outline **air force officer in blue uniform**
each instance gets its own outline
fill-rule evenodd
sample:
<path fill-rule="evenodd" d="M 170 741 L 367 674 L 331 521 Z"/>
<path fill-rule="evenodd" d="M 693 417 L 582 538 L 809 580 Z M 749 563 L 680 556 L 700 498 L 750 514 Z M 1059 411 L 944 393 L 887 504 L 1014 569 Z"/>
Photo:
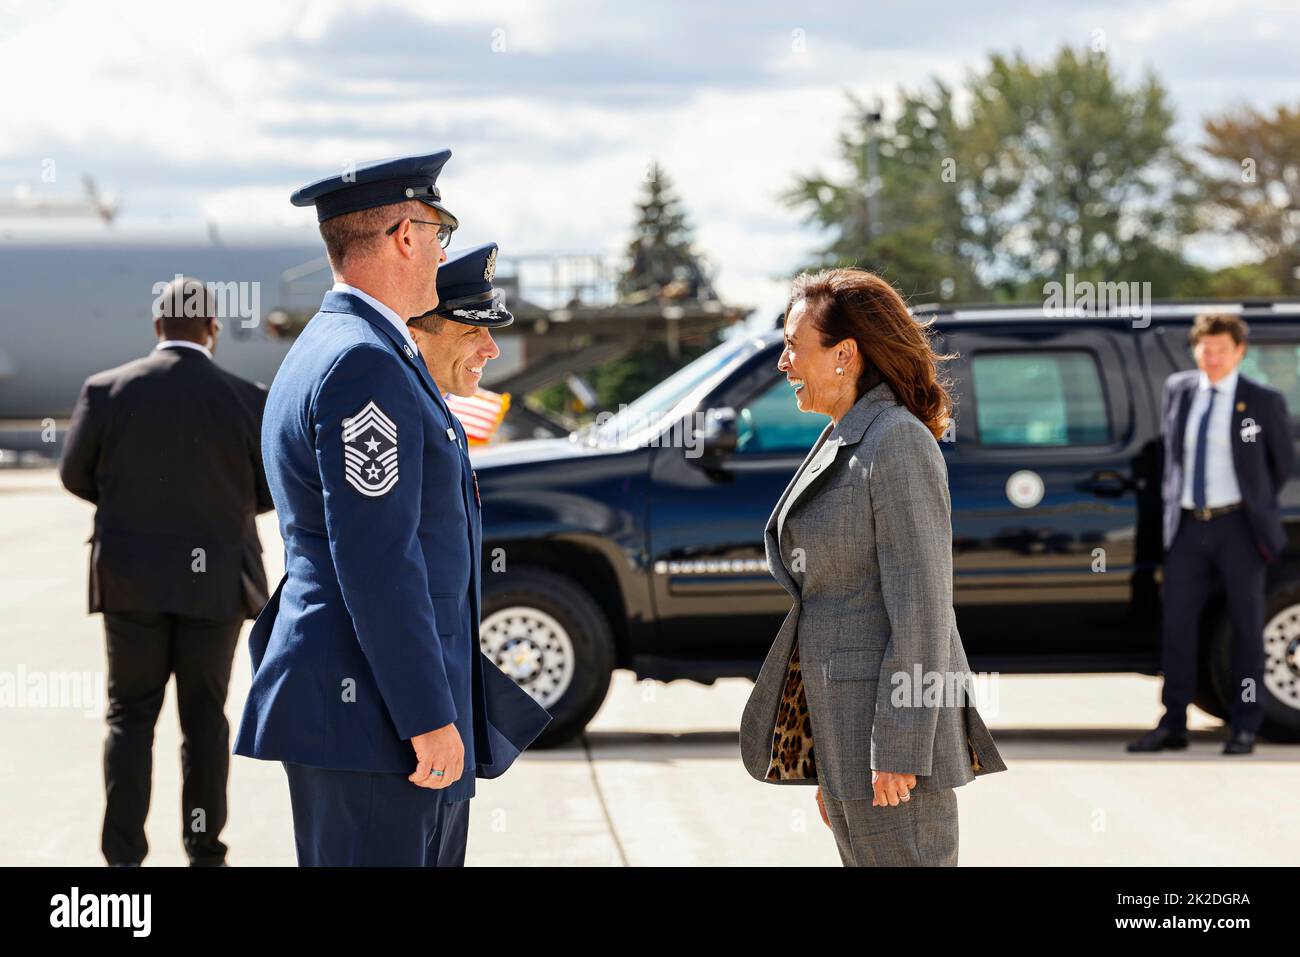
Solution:
<path fill-rule="evenodd" d="M 462 865 L 475 778 L 500 775 L 550 720 L 546 713 L 478 650 L 481 530 L 465 436 L 406 328 L 406 317 L 423 316 L 437 300 L 437 274 L 457 220 L 442 204 L 436 179 L 451 152 L 373 163 L 301 188 L 291 197 L 295 206 L 315 205 L 336 283 L 283 362 L 268 396 L 262 438 L 267 477 L 285 545 L 285 577 L 249 634 L 254 678 L 234 750 L 236 754 L 283 762 L 289 779 L 298 860 L 301 865 Z M 496 351 L 456 363 L 482 365 Z"/>

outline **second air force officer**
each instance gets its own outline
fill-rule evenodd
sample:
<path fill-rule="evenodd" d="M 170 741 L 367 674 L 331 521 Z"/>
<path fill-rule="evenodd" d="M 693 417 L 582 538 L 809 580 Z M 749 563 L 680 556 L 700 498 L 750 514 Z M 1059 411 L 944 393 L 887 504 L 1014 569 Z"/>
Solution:
<path fill-rule="evenodd" d="M 249 635 L 254 677 L 235 749 L 238 754 L 283 762 L 289 781 L 298 859 L 302 865 L 460 865 L 464 860 L 469 805 L 477 777 L 496 777 L 542 731 L 550 716 L 478 651 L 480 545 L 477 502 L 463 434 L 407 331 L 406 320 L 436 304 L 436 279 L 456 219 L 443 207 L 436 181 L 450 151 L 375 163 L 305 186 L 293 195 L 295 205 L 315 205 L 336 283 L 285 359 L 270 391 L 263 431 L 264 458 L 286 548 L 284 580 Z M 470 379 L 473 359 L 461 356 L 449 363 Z"/>

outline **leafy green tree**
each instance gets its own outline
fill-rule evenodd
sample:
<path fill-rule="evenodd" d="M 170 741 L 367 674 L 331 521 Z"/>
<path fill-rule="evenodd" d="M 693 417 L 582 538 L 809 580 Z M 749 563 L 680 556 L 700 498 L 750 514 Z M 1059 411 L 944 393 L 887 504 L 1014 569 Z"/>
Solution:
<path fill-rule="evenodd" d="M 1246 271 L 1241 277 L 1251 276 L 1250 287 L 1260 289 L 1270 286 L 1278 293 L 1300 295 L 1300 108 L 1279 107 L 1272 116 L 1250 109 L 1207 119 L 1203 125 L 1207 140 L 1202 147 L 1210 162 L 1199 178 L 1206 197 L 1202 212 L 1202 224 L 1212 231 L 1244 237 L 1260 254 L 1262 272 L 1271 277 L 1272 284 L 1264 282 L 1257 272 Z"/>
<path fill-rule="evenodd" d="M 1171 266 L 1176 274 L 1181 240 L 1190 226 L 1196 191 L 1173 134 L 1175 117 L 1160 82 L 1150 74 L 1132 89 L 1121 84 L 1105 54 L 1064 48 L 1049 66 L 1040 69 L 1021 57 L 994 56 L 986 73 L 974 84 L 968 146 L 972 163 L 968 208 L 980 223 L 982 267 L 1020 292 L 1036 295 L 1043 282 L 1072 272 L 1079 281 L 1152 281 L 1155 295 L 1169 295 Z"/>
<path fill-rule="evenodd" d="M 1270 298 L 1286 294 L 1279 277 L 1266 266 L 1254 263 L 1247 263 L 1223 268 L 1209 273 L 1204 280 L 1204 295 L 1211 298 L 1247 298 L 1251 297 Z"/>
<path fill-rule="evenodd" d="M 1197 189 L 1173 137 L 1174 116 L 1162 85 L 1150 74 L 1132 88 L 1122 83 L 1104 54 L 1064 48 L 1045 66 L 1019 56 L 992 55 L 986 68 L 969 76 L 960 94 L 938 81 L 920 91 L 899 90 L 897 115 L 875 131 L 879 155 L 875 229 L 866 216 L 868 122 L 856 117 L 840 140 L 841 155 L 853 172 L 846 182 L 815 173 L 797 181 L 786 200 L 833 235 L 816 266 L 857 264 L 880 271 L 905 293 L 943 300 L 1040 298 L 1043 283 L 1072 271 L 1077 281 L 1151 281 L 1154 295 L 1168 295 L 1191 271 L 1181 258 L 1180 242 L 1191 224 Z"/>
<path fill-rule="evenodd" d="M 832 238 L 814 266 L 856 265 L 875 270 L 896 284 L 907 296 L 973 300 L 987 294 L 973 269 L 972 239 L 954 180 L 962 130 L 954 115 L 952 90 L 938 80 L 928 88 L 912 92 L 900 90 L 900 115 L 888 125 L 871 118 L 875 110 L 851 96 L 852 119 L 839 139 L 839 156 L 852 172 L 849 180 L 839 180 L 818 171 L 799 179 L 784 197 L 791 206 L 803 209 L 806 220 L 827 230 Z M 878 158 L 877 175 L 872 185 L 869 156 L 873 138 Z M 874 189 L 874 204 L 867 196 Z"/>

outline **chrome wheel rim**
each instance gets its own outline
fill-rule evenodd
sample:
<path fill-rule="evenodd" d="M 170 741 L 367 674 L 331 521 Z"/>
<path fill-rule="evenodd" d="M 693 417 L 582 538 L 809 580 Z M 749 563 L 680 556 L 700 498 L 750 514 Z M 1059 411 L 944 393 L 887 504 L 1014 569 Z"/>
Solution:
<path fill-rule="evenodd" d="M 1264 630 L 1265 665 L 1264 683 L 1267 690 L 1278 702 L 1300 711 L 1300 603 L 1285 608 L 1270 619 Z"/>
<path fill-rule="evenodd" d="M 566 629 L 553 617 L 534 607 L 514 606 L 494 611 L 480 625 L 480 644 L 483 652 L 506 674 L 533 697 L 543 707 L 548 709 L 560 700 L 571 685 L 576 661 L 573 645 Z"/>

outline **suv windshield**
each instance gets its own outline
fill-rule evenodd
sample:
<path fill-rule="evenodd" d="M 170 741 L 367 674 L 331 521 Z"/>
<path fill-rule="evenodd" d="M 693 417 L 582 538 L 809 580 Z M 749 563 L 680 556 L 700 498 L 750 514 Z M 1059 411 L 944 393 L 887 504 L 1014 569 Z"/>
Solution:
<path fill-rule="evenodd" d="M 756 335 L 742 334 L 730 338 L 687 365 L 614 414 L 602 413 L 597 420 L 572 435 L 573 440 L 595 445 L 639 445 L 645 438 L 646 433 L 659 428 L 665 416 L 669 415 L 685 400 L 695 394 L 708 391 L 737 357 L 751 354 L 762 345 Z"/>

